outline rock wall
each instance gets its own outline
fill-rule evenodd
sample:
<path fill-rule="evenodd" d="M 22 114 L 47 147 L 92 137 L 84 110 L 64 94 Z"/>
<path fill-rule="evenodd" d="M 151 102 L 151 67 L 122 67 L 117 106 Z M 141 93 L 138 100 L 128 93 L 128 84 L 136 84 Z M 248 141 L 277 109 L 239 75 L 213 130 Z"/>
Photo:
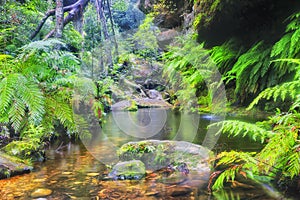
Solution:
<path fill-rule="evenodd" d="M 279 38 L 285 27 L 284 20 L 300 8 L 300 1 L 288 0 L 286 1 L 278 0 L 221 0 L 217 1 L 213 0 L 197 0 L 194 6 L 195 14 L 194 27 L 197 29 L 199 37 L 199 41 L 206 41 L 209 46 L 219 45 L 230 38 L 234 37 L 239 39 L 247 45 L 251 45 L 256 41 L 263 40 L 273 42 Z"/>

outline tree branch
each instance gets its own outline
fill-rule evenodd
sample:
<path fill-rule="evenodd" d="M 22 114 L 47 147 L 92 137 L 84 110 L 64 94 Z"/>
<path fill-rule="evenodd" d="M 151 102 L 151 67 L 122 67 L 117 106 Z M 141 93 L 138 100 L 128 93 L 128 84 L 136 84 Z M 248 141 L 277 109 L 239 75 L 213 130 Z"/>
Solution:
<path fill-rule="evenodd" d="M 77 2 L 71 5 L 64 7 L 63 10 L 65 12 L 69 12 L 69 15 L 65 18 L 64 22 L 64 26 L 70 22 L 74 17 L 75 16 L 74 13 L 76 13 L 78 8 L 80 11 L 80 9 L 85 7 L 89 1 L 90 0 L 78 0 Z M 55 13 L 55 9 L 54 9 L 47 11 L 46 15 L 43 17 L 35 31 L 34 31 L 30 37 L 31 40 L 35 38 L 38 33 L 39 33 L 46 21 L 49 17 L 54 15 Z M 54 31 L 52 29 L 45 37 L 44 39 L 46 39 L 52 36 L 53 36 Z"/>

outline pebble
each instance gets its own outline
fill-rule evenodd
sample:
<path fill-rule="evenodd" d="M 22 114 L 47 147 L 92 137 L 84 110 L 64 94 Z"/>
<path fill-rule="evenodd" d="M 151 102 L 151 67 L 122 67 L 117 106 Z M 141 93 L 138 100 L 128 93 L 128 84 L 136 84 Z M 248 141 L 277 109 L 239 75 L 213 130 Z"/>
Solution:
<path fill-rule="evenodd" d="M 87 176 L 94 177 L 94 176 L 98 176 L 100 174 L 98 173 L 87 173 Z"/>
<path fill-rule="evenodd" d="M 33 193 L 32 191 L 31 196 L 33 198 L 45 197 L 48 196 L 52 194 L 52 190 L 43 188 L 38 188 L 40 189 L 36 189 Z"/>

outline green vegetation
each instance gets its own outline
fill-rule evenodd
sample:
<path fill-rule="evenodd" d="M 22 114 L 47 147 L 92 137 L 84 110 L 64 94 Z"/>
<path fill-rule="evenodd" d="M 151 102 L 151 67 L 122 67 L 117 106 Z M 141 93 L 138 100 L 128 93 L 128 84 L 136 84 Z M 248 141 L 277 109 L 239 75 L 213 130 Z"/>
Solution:
<path fill-rule="evenodd" d="M 59 137 L 72 139 L 89 135 L 89 126 L 92 122 L 101 123 L 104 115 L 111 109 L 113 88 L 119 92 L 118 100 L 128 99 L 131 104 L 126 110 L 137 111 L 137 104 L 132 98 L 148 95 L 143 91 L 146 80 L 134 80 L 141 79 L 138 67 L 150 69 L 160 74 L 160 66 L 156 63 L 163 64 L 163 78 L 169 83 L 160 86 L 168 99 L 176 107 L 193 112 L 209 112 L 222 113 L 228 110 L 217 101 L 222 98 L 220 94 L 225 90 L 228 101 L 227 106 L 236 105 L 246 110 L 255 109 L 272 112 L 268 120 L 252 124 L 236 120 L 228 120 L 209 125 L 213 127 L 219 127 L 220 131 L 215 134 L 226 134 L 232 137 L 248 137 L 263 144 L 262 150 L 258 152 L 244 152 L 232 151 L 219 153 L 214 160 L 218 175 L 212 187 L 214 191 L 222 189 L 225 182 L 233 182 L 237 179 L 247 178 L 257 182 L 276 183 L 282 186 L 289 186 L 299 184 L 300 165 L 300 48 L 300 12 L 291 13 L 286 11 L 289 3 L 262 1 L 240 1 L 205 0 L 186 1 L 188 6 L 177 8 L 184 1 L 160 0 L 146 9 L 148 13 L 142 23 L 138 22 L 133 26 L 138 29 L 125 36 L 127 15 L 128 9 L 133 9 L 130 1 L 117 0 L 113 1 L 106 1 L 104 5 L 96 6 L 89 1 L 80 1 L 80 6 L 66 8 L 62 39 L 53 38 L 56 26 L 54 5 L 48 5 L 48 1 L 0 1 L 0 143 L 1 151 L 24 160 L 42 160 L 46 144 Z M 158 152 L 153 162 L 164 163 L 168 161 L 165 146 L 153 146 L 142 142 L 135 145 L 128 145 L 119 152 L 120 156 L 137 154 L 140 158 L 147 153 Z M 165 29 L 157 26 L 162 18 L 168 20 L 176 15 L 181 16 L 168 25 L 168 31 L 177 33 L 182 27 L 182 31 L 163 54 L 156 36 Z M 117 86 L 120 80 L 127 83 L 132 91 L 123 91 Z M 195 12 L 189 27 L 182 22 L 188 19 L 189 10 Z M 80 117 L 80 111 L 86 112 L 88 116 Z M 147 80 L 150 85 L 156 80 Z M 283 5 L 283 11 L 276 10 Z M 232 30 L 226 27 L 232 23 Z M 140 93 L 135 96 L 127 93 Z"/>

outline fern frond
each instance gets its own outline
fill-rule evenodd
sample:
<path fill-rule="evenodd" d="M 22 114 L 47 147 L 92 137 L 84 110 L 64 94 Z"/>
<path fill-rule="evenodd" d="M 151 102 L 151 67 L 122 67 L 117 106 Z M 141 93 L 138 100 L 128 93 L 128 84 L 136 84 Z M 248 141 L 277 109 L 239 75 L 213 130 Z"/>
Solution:
<path fill-rule="evenodd" d="M 47 115 L 53 116 L 48 120 L 57 120 L 66 128 L 71 132 L 75 132 L 76 130 L 76 128 L 74 120 L 73 110 L 70 103 L 65 100 L 62 99 L 58 96 L 53 95 L 51 96 L 47 96 L 45 100 L 46 110 L 48 111 Z"/>
<path fill-rule="evenodd" d="M 249 178 L 254 179 L 253 174 L 258 174 L 257 161 L 254 156 L 255 154 L 256 153 L 239 152 L 233 151 L 229 151 L 231 152 L 223 152 L 217 155 L 218 162 L 217 160 L 217 166 L 224 165 L 229 167 L 224 170 L 218 177 L 215 182 L 212 188 L 213 190 L 217 190 L 223 188 L 224 181 L 225 182 L 231 181 L 234 182 L 235 180 L 236 175 L 240 174 L 246 178 L 248 177 Z M 247 173 L 250 171 L 251 169 L 251 173 Z"/>
<path fill-rule="evenodd" d="M 0 81 L 0 113 L 3 114 L 6 112 L 9 107 L 14 96 L 15 90 L 15 86 L 17 85 L 18 77 L 21 75 L 19 74 L 11 74 Z"/>
<path fill-rule="evenodd" d="M 38 86 L 27 79 L 23 76 L 20 76 L 18 80 L 19 85 L 16 89 L 16 94 L 18 98 L 22 99 L 22 100 L 28 108 L 29 112 L 28 114 L 29 118 L 28 119 L 30 123 L 37 125 L 41 122 L 45 111 L 44 110 L 44 97 Z"/>
<path fill-rule="evenodd" d="M 300 80 L 295 80 L 297 81 L 286 82 L 280 85 L 274 87 L 268 88 L 261 92 L 251 103 L 248 107 L 247 110 L 251 109 L 262 99 L 263 99 L 270 100 L 268 99 L 274 98 L 274 101 L 276 101 L 279 96 L 283 101 L 284 101 L 287 96 L 293 98 L 291 99 L 295 99 L 298 92 L 296 91 L 300 91 Z"/>
<path fill-rule="evenodd" d="M 295 144 L 295 134 L 292 132 L 277 128 L 278 131 L 274 135 L 269 141 L 268 143 L 263 149 L 257 156 L 257 158 L 260 162 L 260 164 L 259 164 L 261 168 L 264 173 L 269 173 L 271 170 L 276 172 L 277 171 L 283 169 L 287 162 L 288 162 L 287 158 L 289 157 L 291 149 L 293 149 Z M 273 167 L 276 166 L 276 168 Z"/>
<path fill-rule="evenodd" d="M 292 179 L 297 176 L 299 176 L 300 172 L 300 155 L 299 151 L 296 150 L 299 148 L 300 148 L 300 144 L 296 146 L 295 146 L 293 151 L 290 156 L 287 157 L 287 164 L 283 171 L 284 171 L 286 177 L 290 177 Z"/>
<path fill-rule="evenodd" d="M 209 125 L 208 128 L 215 126 L 216 126 L 220 127 L 219 131 L 215 134 L 227 133 L 230 136 L 237 137 L 235 136 L 240 136 L 245 137 L 246 135 L 250 136 L 255 142 L 258 138 L 262 144 L 266 139 L 272 136 L 274 134 L 270 131 L 268 131 L 263 128 L 258 127 L 257 125 L 245 122 L 234 120 L 227 120 L 215 123 Z"/>
<path fill-rule="evenodd" d="M 24 45 L 21 49 L 23 53 L 21 56 L 25 56 L 25 53 L 31 52 L 34 51 L 34 52 L 39 51 L 49 52 L 55 48 L 55 47 L 59 45 L 60 46 L 65 46 L 65 44 L 59 40 L 54 38 L 54 39 L 41 40 L 32 42 L 27 45 Z"/>
<path fill-rule="evenodd" d="M 239 52 L 235 50 L 235 47 L 236 45 L 234 40 L 228 40 L 230 41 L 226 42 L 220 46 L 215 46 L 209 51 L 212 59 L 216 64 L 220 70 L 224 71 L 228 71 L 228 69 L 232 66 L 235 59 L 239 56 Z"/>

